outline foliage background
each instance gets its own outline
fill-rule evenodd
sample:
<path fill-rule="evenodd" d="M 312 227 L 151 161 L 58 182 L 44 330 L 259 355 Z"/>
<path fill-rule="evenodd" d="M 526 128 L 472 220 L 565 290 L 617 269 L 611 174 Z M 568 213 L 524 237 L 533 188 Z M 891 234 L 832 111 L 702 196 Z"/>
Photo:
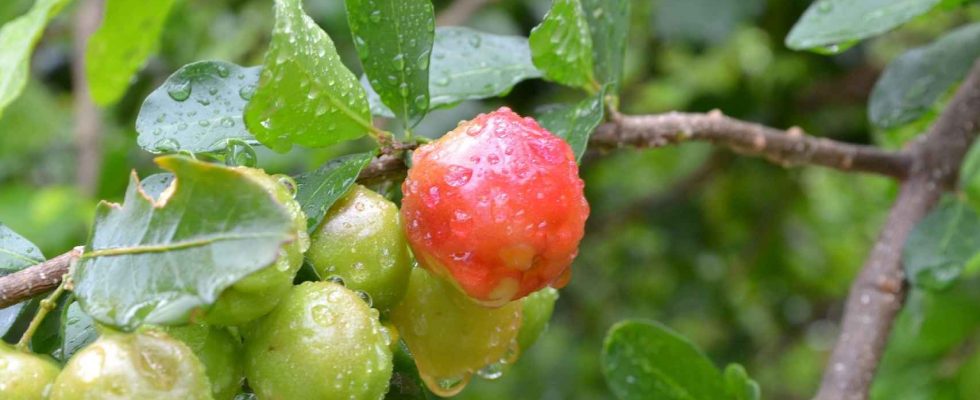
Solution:
<path fill-rule="evenodd" d="M 500 381 L 476 381 L 459 397 L 465 399 L 534 398 L 610 398 L 598 366 L 602 337 L 613 323 L 624 318 L 657 319 L 694 341 L 718 365 L 741 362 L 761 385 L 766 399 L 806 399 L 814 392 L 837 331 L 842 302 L 895 193 L 895 184 L 882 178 L 846 174 L 812 167 L 786 170 L 757 159 L 742 158 L 698 144 L 654 150 L 628 150 L 586 155 L 581 169 L 593 211 L 571 284 L 562 291 L 549 332 Z M 899 146 L 910 131 L 878 132 L 867 122 L 866 103 L 871 88 L 884 66 L 907 48 L 928 43 L 951 28 L 980 20 L 980 5 L 938 9 L 898 29 L 832 57 L 788 50 L 782 40 L 810 2 L 806 0 L 634 0 L 621 109 L 630 114 L 721 109 L 727 114 L 777 127 L 799 126 L 808 132 L 850 142 Z M 84 197 L 74 187 L 70 61 L 72 9 L 55 19 L 37 48 L 29 88 L 0 118 L 0 220 L 39 245 L 47 256 L 57 255 L 84 241 L 97 199 L 121 199 L 131 167 L 144 176 L 156 171 L 150 156 L 136 145 L 135 118 L 142 99 L 178 67 L 197 60 L 218 59 L 245 65 L 259 65 L 272 28 L 272 5 L 262 0 L 182 0 L 171 12 L 160 48 L 119 104 L 105 110 L 104 153 L 101 183 L 94 198 Z M 897 327 L 874 389 L 876 399 L 964 399 L 980 390 L 980 355 L 974 350 L 980 324 L 980 287 L 970 279 L 938 295 L 913 291 Z M 535 80 L 520 83 L 504 100 L 472 101 L 428 115 L 416 132 L 435 137 L 462 120 L 505 104 L 525 114 L 544 104 L 577 99 L 577 92 Z M 466 25 L 493 33 L 526 35 L 549 8 L 549 0 L 501 0 L 482 9 Z M 333 38 L 348 68 L 360 72 L 341 0 L 306 0 L 307 11 Z M 324 150 L 295 149 L 286 155 L 260 150 L 259 164 L 271 172 L 298 173 L 340 154 L 367 147 L 363 141 Z M 0 24 L 27 11 L 31 0 L 0 1 Z M 439 13 L 450 1 L 435 1 Z"/>

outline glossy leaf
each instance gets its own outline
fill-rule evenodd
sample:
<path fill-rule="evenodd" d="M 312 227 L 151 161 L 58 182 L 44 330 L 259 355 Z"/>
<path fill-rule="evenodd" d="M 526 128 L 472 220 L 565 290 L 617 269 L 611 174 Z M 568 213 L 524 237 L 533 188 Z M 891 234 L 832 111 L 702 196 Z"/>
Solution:
<path fill-rule="evenodd" d="M 951 198 L 946 198 L 939 206 L 932 211 L 914 228 L 907 241 L 903 253 L 903 261 L 906 275 L 911 283 L 917 286 L 929 289 L 938 290 L 947 288 L 958 279 L 965 266 L 980 253 L 980 216 L 964 202 Z"/>
<path fill-rule="evenodd" d="M 534 64 L 545 73 L 545 78 L 568 86 L 583 88 L 594 92 L 596 85 L 593 73 L 593 45 L 590 31 L 580 0 L 554 0 L 552 6 L 540 24 L 531 31 L 529 40 Z"/>
<path fill-rule="evenodd" d="M 89 39 L 85 54 L 85 72 L 91 95 L 97 104 L 106 105 L 114 103 L 120 99 L 130 84 L 134 75 L 140 70 L 147 58 L 155 49 L 174 0 L 106 0 L 102 24 Z"/>
<path fill-rule="evenodd" d="M 69 0 L 36 0 L 32 8 L 25 14 L 3 25 L 0 29 L 0 117 L 5 108 L 22 92 L 28 81 L 30 61 L 34 47 L 43 32 L 47 22 L 57 14 Z"/>
<path fill-rule="evenodd" d="M 0 222 L 0 277 L 12 273 L 44 261 L 44 257 L 38 247 Z M 25 310 L 27 302 L 22 302 L 0 310 L 0 337 L 4 336 L 17 321 L 19 317 Z"/>
<path fill-rule="evenodd" d="M 566 104 L 556 105 L 547 108 L 541 112 L 538 120 L 541 125 L 554 134 L 566 140 L 571 146 L 578 161 L 582 156 L 587 148 L 589 139 L 594 130 L 603 121 L 605 110 L 604 104 L 605 90 L 596 95 L 574 104 Z"/>
<path fill-rule="evenodd" d="M 914 121 L 930 110 L 951 87 L 965 76 L 975 60 L 980 56 L 980 22 L 957 29 L 928 45 L 910 50 L 891 62 L 875 85 L 869 103 L 869 117 L 874 124 L 881 128 L 893 128 Z"/>
<path fill-rule="evenodd" d="M 192 312 L 212 304 L 224 289 L 246 276 L 272 263 L 277 257 L 282 244 L 292 239 L 290 219 L 285 210 L 262 186 L 239 170 L 177 156 L 157 157 L 158 165 L 176 174 L 175 183 L 155 200 L 144 195 L 134 174 L 122 205 L 102 202 L 97 209 L 94 227 L 83 257 L 74 273 L 75 293 L 84 310 L 97 321 L 129 331 L 143 323 L 168 325 L 186 322 Z"/>
<path fill-rule="evenodd" d="M 408 126 L 413 126 L 424 116 L 429 106 L 429 67 L 434 35 L 434 15 L 432 3 L 428 0 L 345 0 L 347 13 L 356 48 L 367 76 L 383 102 Z"/>
<path fill-rule="evenodd" d="M 595 76 L 600 85 L 611 85 L 611 93 L 618 93 L 621 87 L 626 47 L 629 34 L 630 18 L 630 0 L 581 0 L 592 38 L 595 72 Z"/>
<path fill-rule="evenodd" d="M 139 146 L 153 153 L 187 151 L 196 153 L 221 151 L 227 148 L 229 139 L 239 139 L 252 144 L 258 143 L 246 128 L 242 118 L 245 107 L 255 90 L 261 67 L 246 68 L 220 61 L 202 61 L 183 66 L 174 73 L 145 99 L 136 121 Z"/>
<path fill-rule="evenodd" d="M 296 179 L 298 185 L 296 198 L 307 218 L 307 229 L 311 232 L 320 224 L 326 213 L 336 200 L 345 194 L 355 182 L 360 172 L 374 158 L 374 152 L 367 152 L 345 156 L 327 163 L 316 170 L 299 176 Z"/>
<path fill-rule="evenodd" d="M 604 342 L 602 358 L 602 368 L 608 384 L 617 398 L 625 400 L 637 399 L 688 400 L 713 400 L 727 398 L 722 375 L 702 353 L 689 341 L 659 323 L 634 320 L 627 320 L 614 325 L 607 334 Z"/>
<path fill-rule="evenodd" d="M 94 342 L 99 337 L 99 332 L 97 331 L 95 321 L 83 311 L 77 302 L 69 302 L 67 306 L 62 309 L 61 333 L 61 346 L 52 354 L 60 361 L 65 362 L 73 355 L 90 343 Z"/>
<path fill-rule="evenodd" d="M 497 35 L 486 33 L 463 27 L 440 27 L 436 30 L 430 66 L 429 91 L 430 95 L 430 109 L 454 105 L 464 100 L 489 98 L 503 95 L 509 92 L 515 84 L 526 79 L 542 77 L 542 73 L 533 64 L 527 38 L 516 36 Z M 362 85 L 367 91 L 373 115 L 386 117 L 394 117 L 394 113 L 383 104 L 366 79 L 362 79 Z"/>
<path fill-rule="evenodd" d="M 736 400 L 759 400 L 761 397 L 761 391 L 759 385 L 749 377 L 743 366 L 736 364 L 729 364 L 724 371 L 724 376 L 725 384 L 731 399 Z"/>
<path fill-rule="evenodd" d="M 356 78 L 342 63 L 331 39 L 302 9 L 301 0 L 275 0 L 276 21 L 270 48 L 266 55 L 257 90 L 246 108 L 245 119 L 248 128 L 262 144 L 276 151 L 285 152 L 295 144 L 310 147 L 323 147 L 362 136 L 372 128 L 369 108 L 365 95 Z"/>
<path fill-rule="evenodd" d="M 393 371 L 389 386 L 389 390 L 384 397 L 385 400 L 430 400 L 439 399 L 426 388 L 421 378 L 417 367 L 413 359 L 407 346 L 403 341 L 399 341 L 397 347 L 393 352 Z"/>
<path fill-rule="evenodd" d="M 818 0 L 813 2 L 791 30 L 786 39 L 786 46 L 798 50 L 811 50 L 823 53 L 836 53 L 847 49 L 859 41 L 888 31 L 930 10 L 942 0 Z"/>

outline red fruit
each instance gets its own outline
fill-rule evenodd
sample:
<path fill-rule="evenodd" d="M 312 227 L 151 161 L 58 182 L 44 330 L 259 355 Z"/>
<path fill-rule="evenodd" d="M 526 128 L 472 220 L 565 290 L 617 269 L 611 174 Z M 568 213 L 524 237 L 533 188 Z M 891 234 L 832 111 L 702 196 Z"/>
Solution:
<path fill-rule="evenodd" d="M 412 166 L 403 185 L 402 215 L 411 248 L 421 265 L 438 275 L 449 278 L 468 295 L 485 305 L 498 306 L 547 286 L 562 287 L 567 282 L 589 210 L 573 153 L 569 145 L 540 126 L 532 118 L 523 118 L 505 107 L 461 124 L 442 138 L 415 151 Z"/>

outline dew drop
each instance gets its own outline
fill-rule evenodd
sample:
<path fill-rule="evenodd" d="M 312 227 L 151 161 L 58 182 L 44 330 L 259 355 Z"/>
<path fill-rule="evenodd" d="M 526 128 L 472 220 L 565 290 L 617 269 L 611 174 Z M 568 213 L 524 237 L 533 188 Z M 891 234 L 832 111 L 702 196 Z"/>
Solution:
<path fill-rule="evenodd" d="M 177 80 L 168 82 L 166 90 L 169 96 L 174 100 L 180 102 L 187 100 L 190 96 L 192 88 L 191 80 Z"/>

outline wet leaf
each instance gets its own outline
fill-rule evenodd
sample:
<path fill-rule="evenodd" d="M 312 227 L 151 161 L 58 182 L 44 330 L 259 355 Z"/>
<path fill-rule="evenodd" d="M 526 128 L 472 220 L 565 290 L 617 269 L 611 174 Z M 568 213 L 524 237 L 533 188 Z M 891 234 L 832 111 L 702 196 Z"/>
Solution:
<path fill-rule="evenodd" d="M 134 0 L 106 0 L 102 24 L 89 39 L 85 54 L 85 71 L 92 98 L 100 105 L 109 105 L 119 100 L 129 86 L 135 73 L 141 69 L 147 58 L 155 49 L 174 0 L 156 0 L 152 1 Z"/>
<path fill-rule="evenodd" d="M 888 31 L 930 10 L 942 0 L 818 0 L 813 2 L 793 27 L 786 39 L 786 45 L 790 48 L 798 50 L 810 50 L 822 53 L 837 53 L 847 49 L 859 41 Z"/>
<path fill-rule="evenodd" d="M 374 152 L 365 152 L 346 156 L 331 161 L 314 171 L 301 175 L 296 178 L 298 186 L 296 198 L 307 217 L 307 227 L 311 233 L 319 225 L 326 213 L 336 200 L 345 194 L 355 182 L 360 172 L 374 158 Z"/>
<path fill-rule="evenodd" d="M 758 383 L 751 379 L 746 372 L 744 367 L 738 364 L 729 364 L 724 371 L 724 376 L 725 384 L 731 399 L 736 400 L 759 400 L 761 397 L 761 391 Z"/>
<path fill-rule="evenodd" d="M 727 398 L 725 386 L 722 375 L 706 357 L 691 343 L 686 339 L 659 323 L 635 320 L 627 320 L 614 325 L 607 334 L 603 345 L 602 367 L 606 380 L 616 397 L 620 399 L 714 400 Z"/>
<path fill-rule="evenodd" d="M 506 94 L 517 83 L 526 79 L 541 77 L 542 73 L 533 64 L 527 38 L 516 36 L 497 35 L 486 33 L 463 27 L 437 27 L 430 65 L 429 91 L 430 95 L 430 109 L 454 105 L 464 100 L 488 98 Z M 372 114 L 385 117 L 394 117 L 393 113 L 383 104 L 366 79 L 362 79 L 362 84 L 368 92 Z"/>
<path fill-rule="evenodd" d="M 963 79 L 976 59 L 980 56 L 980 22 L 954 30 L 928 45 L 910 50 L 891 62 L 875 85 L 869 101 L 868 111 L 871 121 L 880 128 L 894 128 L 916 120 L 932 109 L 935 104 L 957 82 Z"/>
<path fill-rule="evenodd" d="M 958 280 L 963 270 L 980 251 L 980 217 L 967 203 L 951 198 L 946 198 L 915 227 L 907 241 L 903 253 L 903 261 L 906 275 L 911 283 L 919 287 L 934 290 L 941 290 L 947 288 Z"/>
<path fill-rule="evenodd" d="M 40 249 L 25 238 L 21 236 L 2 223 L 0 223 L 0 277 L 45 261 Z M 0 337 L 4 337 L 25 310 L 27 303 L 26 301 L 4 308 L 0 310 Z"/>
<path fill-rule="evenodd" d="M 630 2 L 626 0 L 581 0 L 592 36 L 592 45 L 596 79 L 600 85 L 611 85 L 610 93 L 615 94 L 619 92 L 621 84 L 630 23 Z"/>
<path fill-rule="evenodd" d="M 187 322 L 190 314 L 213 303 L 224 289 L 246 276 L 272 263 L 277 257 L 282 244 L 292 239 L 290 219 L 285 210 L 262 185 L 238 170 L 179 156 L 157 157 L 158 165 L 176 174 L 175 183 L 154 201 L 139 190 L 139 180 L 133 175 L 123 205 L 102 202 L 97 209 L 95 224 L 83 257 L 74 274 L 76 296 L 84 310 L 97 321 L 130 331 L 143 323 L 169 325 Z"/>
<path fill-rule="evenodd" d="M 541 125 L 554 134 L 566 140 L 571 146 L 577 160 L 580 160 L 588 145 L 588 141 L 595 128 L 603 121 L 605 109 L 604 104 L 605 90 L 596 95 L 574 104 L 565 104 L 555 105 L 544 109 L 540 114 L 538 120 Z"/>
<path fill-rule="evenodd" d="M 97 331 L 95 321 L 82 310 L 78 303 L 71 301 L 67 306 L 62 309 L 61 318 L 61 345 L 55 351 L 53 356 L 59 360 L 65 362 L 78 351 L 90 343 L 94 342 L 99 337 L 99 332 Z"/>
<path fill-rule="evenodd" d="M 360 137 L 372 129 L 370 112 L 365 95 L 356 78 L 342 63 L 331 39 L 302 9 L 300 0 L 275 0 L 276 20 L 270 47 L 266 55 L 257 90 L 246 108 L 245 119 L 248 128 L 262 144 L 276 151 L 285 152 L 295 144 L 310 147 L 323 147 Z"/>
<path fill-rule="evenodd" d="M 20 95 L 26 85 L 28 80 L 31 55 L 35 45 L 43 32 L 47 22 L 61 10 L 68 0 L 37 0 L 27 13 L 3 25 L 0 29 L 0 117 L 5 107 Z"/>
<path fill-rule="evenodd" d="M 539 25 L 532 29 L 529 40 L 534 64 L 545 73 L 545 78 L 568 86 L 581 88 L 595 92 L 596 85 L 593 73 L 593 46 L 591 34 L 580 0 L 554 0 L 552 6 Z"/>
<path fill-rule="evenodd" d="M 164 83 L 147 97 L 142 106 L 136 122 L 136 129 L 139 133 L 138 142 L 141 147 L 153 153 L 187 151 L 198 153 L 225 150 L 230 139 L 237 139 L 254 144 L 258 143 L 246 128 L 242 118 L 245 107 L 255 90 L 261 67 L 241 67 L 234 64 L 218 61 L 202 61 L 183 66 L 171 75 Z"/>
<path fill-rule="evenodd" d="M 356 48 L 367 76 L 383 102 L 408 126 L 414 126 L 425 114 L 429 106 L 429 69 L 434 33 L 434 15 L 432 3 L 428 0 L 346 0 L 347 13 Z"/>

